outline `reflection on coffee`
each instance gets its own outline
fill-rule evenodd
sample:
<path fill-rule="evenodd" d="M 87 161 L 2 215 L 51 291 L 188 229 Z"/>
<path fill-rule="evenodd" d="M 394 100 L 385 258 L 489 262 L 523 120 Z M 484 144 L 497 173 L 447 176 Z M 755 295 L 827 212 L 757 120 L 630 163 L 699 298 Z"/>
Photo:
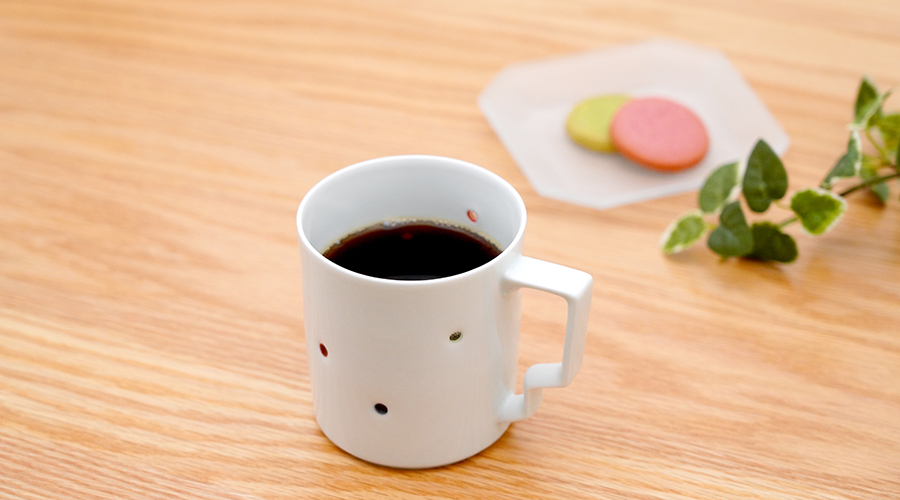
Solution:
<path fill-rule="evenodd" d="M 463 273 L 481 266 L 500 254 L 502 250 L 486 238 L 471 230 L 444 222 L 417 219 L 382 222 L 353 233 L 343 238 L 322 253 L 326 258 L 349 270 L 372 277 L 397 280 L 425 280 L 441 278 Z"/>

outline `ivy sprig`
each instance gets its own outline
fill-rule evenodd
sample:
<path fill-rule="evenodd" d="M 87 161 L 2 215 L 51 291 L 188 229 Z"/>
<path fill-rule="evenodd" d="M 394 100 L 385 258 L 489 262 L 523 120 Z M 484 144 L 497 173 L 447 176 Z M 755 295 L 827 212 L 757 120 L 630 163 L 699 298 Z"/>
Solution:
<path fill-rule="evenodd" d="M 796 240 L 783 229 L 798 222 L 803 233 L 815 236 L 828 232 L 838 224 L 848 207 L 845 196 L 861 190 L 870 191 L 885 204 L 891 196 L 890 183 L 900 179 L 900 113 L 886 114 L 882 107 L 892 91 L 881 93 L 868 77 L 863 77 L 858 90 L 846 150 L 818 186 L 804 188 L 792 194 L 786 202 L 782 201 L 788 193 L 788 174 L 780 158 L 764 140 L 757 141 L 746 162 L 733 162 L 718 167 L 708 176 L 698 195 L 698 209 L 682 214 L 667 227 L 660 240 L 660 248 L 667 254 L 679 252 L 692 246 L 708 235 L 707 246 L 724 259 L 735 257 L 767 262 L 793 262 L 798 256 Z M 774 205 L 793 213 L 781 222 L 761 220 L 749 224 L 744 213 L 743 204 L 753 213 L 764 214 Z M 863 152 L 863 138 L 872 145 L 873 153 Z M 836 191 L 837 182 L 845 186 Z"/>

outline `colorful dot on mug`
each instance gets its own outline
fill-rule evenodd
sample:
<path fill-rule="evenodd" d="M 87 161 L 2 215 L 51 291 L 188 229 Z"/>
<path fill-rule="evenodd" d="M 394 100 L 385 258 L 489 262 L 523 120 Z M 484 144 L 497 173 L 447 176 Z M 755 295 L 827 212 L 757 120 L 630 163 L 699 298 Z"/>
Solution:
<path fill-rule="evenodd" d="M 374 408 L 377 413 L 383 415 L 387 413 L 388 411 L 387 407 L 383 404 L 379 403 L 375 404 Z"/>
<path fill-rule="evenodd" d="M 328 351 L 324 344 L 320 343 L 319 346 L 320 351 L 323 356 L 326 357 L 328 356 Z"/>
<path fill-rule="evenodd" d="M 449 337 L 450 342 L 457 342 L 461 339 L 462 333 L 458 331 L 455 331 L 457 332 L 453 332 Z"/>
<path fill-rule="evenodd" d="M 478 218 L 478 214 L 473 210 L 468 210 L 467 213 L 468 218 L 473 222 L 477 222 Z"/>

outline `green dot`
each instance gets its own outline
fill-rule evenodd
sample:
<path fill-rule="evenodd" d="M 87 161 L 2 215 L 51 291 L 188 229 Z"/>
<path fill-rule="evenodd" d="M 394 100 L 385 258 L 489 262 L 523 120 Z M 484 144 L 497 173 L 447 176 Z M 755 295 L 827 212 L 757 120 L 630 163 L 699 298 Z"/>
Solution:
<path fill-rule="evenodd" d="M 615 152 L 610 137 L 609 130 L 610 124 L 617 110 L 631 98 L 627 95 L 617 94 L 606 94 L 586 99 L 578 103 L 571 111 L 566 122 L 566 130 L 570 137 L 577 143 L 589 149 L 604 152 Z"/>

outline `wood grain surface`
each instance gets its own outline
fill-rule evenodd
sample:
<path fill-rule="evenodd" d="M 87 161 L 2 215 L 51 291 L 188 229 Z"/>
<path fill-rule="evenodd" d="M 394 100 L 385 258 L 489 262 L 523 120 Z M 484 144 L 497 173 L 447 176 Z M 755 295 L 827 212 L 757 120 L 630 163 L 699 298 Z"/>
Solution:
<path fill-rule="evenodd" d="M 672 218 L 696 205 L 693 193 L 602 211 L 578 207 L 537 196 L 476 107 L 478 92 L 506 65 L 665 36 L 724 51 L 792 137 L 785 159 L 794 189 L 818 182 L 844 149 L 856 86 L 865 73 L 884 89 L 900 83 L 900 3 L 895 0 L 782 0 L 478 1 L 94 0 L 2 0 L 0 4 L 0 499 L 588 498 L 611 499 L 900 499 L 900 184 L 885 207 L 866 193 L 852 196 L 847 217 L 835 231 L 816 239 L 798 235 L 801 258 L 792 266 L 723 261 L 701 247 L 667 259 L 657 251 L 658 236 Z M 513 425 L 497 444 L 467 461 L 434 470 L 401 471 L 368 465 L 340 451 L 320 433 L 313 417 L 304 343 L 301 278 L 294 214 L 302 195 L 326 174 L 363 159 L 402 153 L 442 154 L 482 165 L 514 184 L 529 209 L 526 254 L 588 271 L 596 278 L 585 365 L 570 388 L 546 391 L 543 405 L 533 418 Z M 562 350 L 563 301 L 537 292 L 525 294 L 520 368 L 558 358 Z"/>

